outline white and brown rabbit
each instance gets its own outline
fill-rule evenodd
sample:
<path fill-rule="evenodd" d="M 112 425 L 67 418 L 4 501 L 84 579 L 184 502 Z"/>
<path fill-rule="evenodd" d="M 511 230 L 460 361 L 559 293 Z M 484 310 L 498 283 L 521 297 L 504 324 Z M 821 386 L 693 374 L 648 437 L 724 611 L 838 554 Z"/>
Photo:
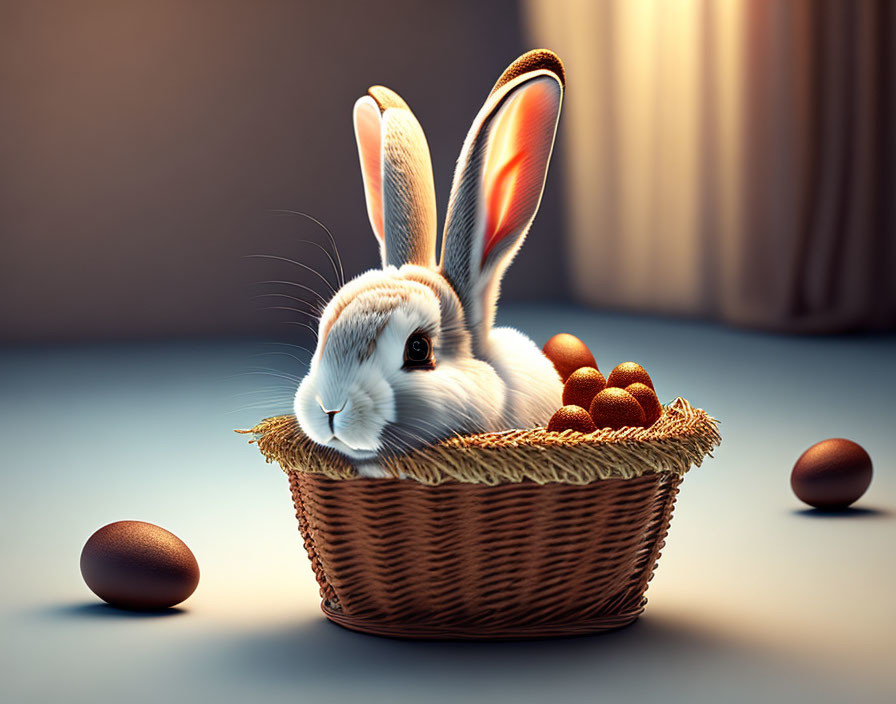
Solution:
<path fill-rule="evenodd" d="M 436 203 L 429 149 L 420 125 L 404 101 L 389 89 L 376 85 L 354 105 L 354 123 L 370 222 L 380 245 L 382 268 L 365 272 L 342 286 L 320 316 L 317 348 L 296 394 L 294 408 L 301 429 L 315 442 L 338 451 L 351 460 L 362 477 L 388 476 L 377 459 L 459 434 L 532 427 L 543 424 L 561 404 L 562 382 L 554 367 L 530 338 L 509 327 L 492 328 L 501 278 L 523 242 L 540 204 L 563 96 L 564 74 L 561 62 L 553 52 L 536 49 L 517 59 L 499 78 L 468 133 L 458 161 L 446 218 L 440 264 L 436 262 Z"/>

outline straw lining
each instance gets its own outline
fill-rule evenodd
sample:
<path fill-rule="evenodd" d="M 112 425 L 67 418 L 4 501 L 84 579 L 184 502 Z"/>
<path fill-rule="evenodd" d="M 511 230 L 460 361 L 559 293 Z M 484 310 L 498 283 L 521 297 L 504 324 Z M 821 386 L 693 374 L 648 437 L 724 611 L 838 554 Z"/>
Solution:
<path fill-rule="evenodd" d="M 453 482 L 493 485 L 530 481 L 538 484 L 557 483 L 584 485 L 599 479 L 632 478 L 651 472 L 669 472 L 682 475 L 692 466 L 699 466 L 721 440 L 716 421 L 701 409 L 695 409 L 682 397 L 665 407 L 659 420 L 649 428 L 602 429 L 590 434 L 568 431 L 558 433 L 539 428 L 453 437 L 404 455 L 382 458 L 381 465 L 395 478 L 409 478 L 430 486 Z M 303 434 L 293 415 L 265 419 L 252 429 L 238 432 L 250 433 L 268 462 L 277 462 L 285 472 L 307 472 L 341 480 L 358 479 L 357 474 L 351 464 L 338 453 L 315 443 Z"/>

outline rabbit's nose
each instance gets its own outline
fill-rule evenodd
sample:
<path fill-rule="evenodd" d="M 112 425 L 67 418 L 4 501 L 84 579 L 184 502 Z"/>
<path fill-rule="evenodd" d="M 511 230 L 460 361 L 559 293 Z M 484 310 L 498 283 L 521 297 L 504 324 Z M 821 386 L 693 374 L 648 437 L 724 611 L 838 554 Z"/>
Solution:
<path fill-rule="evenodd" d="M 334 423 L 335 415 L 341 412 L 346 407 L 347 401 L 337 410 L 329 410 L 324 407 L 322 402 L 318 399 L 318 404 L 323 412 L 328 416 L 328 423 L 330 431 L 335 434 Z"/>
<path fill-rule="evenodd" d="M 335 434 L 334 423 L 334 418 L 337 413 L 341 412 L 341 409 L 334 411 L 325 411 L 328 417 L 328 423 L 330 431 Z"/>

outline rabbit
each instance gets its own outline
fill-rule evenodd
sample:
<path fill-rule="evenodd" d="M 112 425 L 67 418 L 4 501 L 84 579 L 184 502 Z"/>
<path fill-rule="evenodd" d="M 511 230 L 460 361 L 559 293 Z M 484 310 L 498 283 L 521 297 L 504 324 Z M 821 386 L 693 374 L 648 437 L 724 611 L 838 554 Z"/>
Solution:
<path fill-rule="evenodd" d="M 516 328 L 492 327 L 502 276 L 522 244 L 540 203 L 560 112 L 564 86 L 564 69 L 558 57 L 548 50 L 535 50 L 522 55 L 503 72 L 469 130 L 456 167 L 444 230 L 440 263 L 436 263 L 436 202 L 429 148 L 421 127 L 404 100 L 386 87 L 374 86 L 354 104 L 353 117 L 368 216 L 379 245 L 382 267 L 359 275 L 338 290 L 320 315 L 317 347 L 295 395 L 294 410 L 300 428 L 310 439 L 347 457 L 361 477 L 378 478 L 390 476 L 379 461 L 386 455 L 400 454 L 454 435 L 540 426 L 560 407 L 563 385 L 558 372 L 533 341 Z"/>

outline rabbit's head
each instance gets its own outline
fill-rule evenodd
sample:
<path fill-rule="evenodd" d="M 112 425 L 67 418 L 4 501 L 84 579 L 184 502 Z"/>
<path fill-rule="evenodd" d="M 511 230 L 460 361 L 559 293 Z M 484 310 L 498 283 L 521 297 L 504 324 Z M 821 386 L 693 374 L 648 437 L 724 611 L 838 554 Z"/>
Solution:
<path fill-rule="evenodd" d="M 382 267 L 357 276 L 339 290 L 321 314 L 317 348 L 295 398 L 295 414 L 308 437 L 356 460 L 368 460 L 383 452 L 401 452 L 454 434 L 498 429 L 508 395 L 507 384 L 493 362 L 497 354 L 488 341 L 502 277 L 525 237 L 540 203 L 563 93 L 563 68 L 555 54 L 541 50 L 523 55 L 503 73 L 474 121 L 460 155 L 448 207 L 440 263 L 436 263 L 436 206 L 429 150 L 423 131 L 405 102 L 388 88 L 374 87 L 354 105 L 354 122 L 369 218 L 380 247 Z M 512 360 L 513 349 L 503 355 Z"/>

